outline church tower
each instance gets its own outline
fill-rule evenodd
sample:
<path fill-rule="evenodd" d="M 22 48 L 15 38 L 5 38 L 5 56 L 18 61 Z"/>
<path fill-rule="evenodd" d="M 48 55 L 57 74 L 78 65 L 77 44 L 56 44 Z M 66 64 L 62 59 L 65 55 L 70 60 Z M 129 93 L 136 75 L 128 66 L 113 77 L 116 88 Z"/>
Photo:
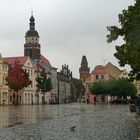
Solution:
<path fill-rule="evenodd" d="M 25 37 L 24 52 L 24 56 L 30 56 L 31 59 L 34 60 L 40 59 L 40 48 L 39 39 L 39 35 L 37 31 L 35 29 L 35 20 L 33 16 L 34 15 L 31 15 L 30 20 L 29 26 L 29 30 L 26 32 Z"/>
<path fill-rule="evenodd" d="M 79 67 L 80 79 L 84 81 L 85 81 L 85 78 L 89 75 L 90 69 L 88 66 L 88 62 L 87 61 L 86 56 L 82 56 L 81 65 L 80 69 Z"/>

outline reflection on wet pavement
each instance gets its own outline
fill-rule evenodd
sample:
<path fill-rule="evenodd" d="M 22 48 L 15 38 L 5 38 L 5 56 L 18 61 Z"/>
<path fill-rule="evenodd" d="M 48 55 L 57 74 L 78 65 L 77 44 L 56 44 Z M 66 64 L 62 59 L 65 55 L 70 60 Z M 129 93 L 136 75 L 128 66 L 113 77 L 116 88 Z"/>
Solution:
<path fill-rule="evenodd" d="M 34 105 L 16 106 L 0 106 L 0 128 L 13 127 L 11 126 L 22 124 L 29 124 L 34 123 L 45 120 L 51 119 L 58 118 L 66 116 L 76 115 L 77 114 L 86 112 L 90 111 L 90 112 L 94 111 L 94 107 L 93 105 L 79 104 L 70 104 L 54 105 L 50 105 L 46 104 L 48 105 Z"/>
<path fill-rule="evenodd" d="M 99 105 L 99 104 L 95 106 L 90 104 L 78 103 L 72 103 L 74 104 L 52 105 L 42 105 L 36 106 L 38 105 L 30 106 L 9 106 L 5 107 L 0 105 L 0 127 L 1 125 L 0 134 L 0 140 L 70 140 L 127 140 L 137 140 L 140 136 L 140 116 L 136 116 L 136 114 L 130 112 L 127 105 Z"/>

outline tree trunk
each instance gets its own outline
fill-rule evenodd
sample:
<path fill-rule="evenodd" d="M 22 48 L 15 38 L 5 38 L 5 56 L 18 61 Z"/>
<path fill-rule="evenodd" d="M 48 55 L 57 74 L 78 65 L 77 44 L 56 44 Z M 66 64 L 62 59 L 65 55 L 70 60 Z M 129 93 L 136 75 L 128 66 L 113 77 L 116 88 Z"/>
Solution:
<path fill-rule="evenodd" d="M 16 92 L 15 101 L 15 105 L 19 105 L 19 102 L 18 91 Z"/>
<path fill-rule="evenodd" d="M 45 93 L 43 93 L 42 100 L 42 104 L 45 104 Z"/>

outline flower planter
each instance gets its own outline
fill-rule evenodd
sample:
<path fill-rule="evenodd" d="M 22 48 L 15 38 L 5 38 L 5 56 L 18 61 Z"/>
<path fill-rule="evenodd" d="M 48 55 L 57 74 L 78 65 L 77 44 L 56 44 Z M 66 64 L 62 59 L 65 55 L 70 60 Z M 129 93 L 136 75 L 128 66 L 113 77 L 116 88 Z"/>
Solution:
<path fill-rule="evenodd" d="M 136 105 L 132 104 L 130 105 L 129 106 L 129 110 L 132 112 L 136 112 Z"/>

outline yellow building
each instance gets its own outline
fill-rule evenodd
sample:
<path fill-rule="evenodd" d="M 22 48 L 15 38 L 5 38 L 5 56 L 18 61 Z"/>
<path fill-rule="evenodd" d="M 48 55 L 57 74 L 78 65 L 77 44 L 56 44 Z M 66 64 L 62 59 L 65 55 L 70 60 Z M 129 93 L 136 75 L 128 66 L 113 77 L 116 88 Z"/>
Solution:
<path fill-rule="evenodd" d="M 2 105 L 6 104 L 6 106 L 9 102 L 9 98 L 7 97 L 9 97 L 8 92 L 8 86 L 6 84 L 6 80 L 5 80 L 7 76 L 8 72 L 8 65 L 7 64 L 3 62 L 3 60 L 1 56 L 1 53 L 0 55 L 0 105 Z"/>

